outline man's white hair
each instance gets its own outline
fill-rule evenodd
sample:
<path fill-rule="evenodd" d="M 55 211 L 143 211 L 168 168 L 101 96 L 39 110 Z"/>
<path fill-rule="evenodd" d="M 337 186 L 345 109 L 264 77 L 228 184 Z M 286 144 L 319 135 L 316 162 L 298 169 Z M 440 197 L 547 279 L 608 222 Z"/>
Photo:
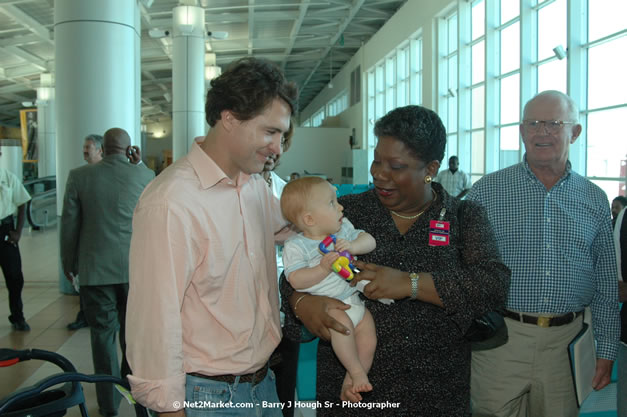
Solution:
<path fill-rule="evenodd" d="M 537 99 L 544 97 L 550 97 L 559 99 L 566 103 L 567 107 L 568 121 L 577 123 L 579 113 L 578 108 L 575 102 L 572 98 L 565 94 L 559 91 L 555 90 L 545 90 L 547 91 L 540 92 L 526 103 L 524 108 L 523 117 L 526 118 L 527 110 L 529 105 Z"/>

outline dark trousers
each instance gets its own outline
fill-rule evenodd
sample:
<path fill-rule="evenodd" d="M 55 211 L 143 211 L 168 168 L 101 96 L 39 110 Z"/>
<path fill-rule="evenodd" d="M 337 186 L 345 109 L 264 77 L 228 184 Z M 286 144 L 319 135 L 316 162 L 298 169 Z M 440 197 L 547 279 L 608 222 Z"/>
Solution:
<path fill-rule="evenodd" d="M 80 295 L 83 302 L 85 315 L 90 328 L 92 355 L 95 374 L 106 374 L 124 378 L 131 372 L 125 355 L 125 318 L 128 290 L 128 284 L 113 284 L 96 286 L 80 286 Z M 108 383 L 96 383 L 97 400 L 100 410 L 107 413 L 116 413 L 118 408 L 121 397 L 112 384 Z M 118 328 L 122 357 L 121 365 L 117 355 L 116 337 Z"/>
<path fill-rule="evenodd" d="M 8 291 L 10 312 L 9 321 L 15 323 L 24 320 L 23 311 L 23 305 L 21 297 L 21 293 L 24 285 L 24 280 L 22 272 L 20 251 L 18 246 L 12 244 L 4 239 L 8 235 L 9 231 L 14 230 L 12 215 L 9 220 L 3 219 L 0 228 L 0 264 Z"/>
<path fill-rule="evenodd" d="M 85 310 L 84 304 L 83 297 L 80 296 L 80 292 L 79 295 L 79 311 L 77 314 L 75 322 L 84 321 L 86 321 L 84 310 Z"/>
<path fill-rule="evenodd" d="M 271 367 L 276 376 L 276 385 L 279 401 L 285 405 L 282 411 L 284 417 L 293 417 L 294 413 L 294 401 L 297 372 L 297 368 L 300 344 L 283 337 L 279 345 L 274 353 L 279 353 L 281 360 L 279 363 Z"/>

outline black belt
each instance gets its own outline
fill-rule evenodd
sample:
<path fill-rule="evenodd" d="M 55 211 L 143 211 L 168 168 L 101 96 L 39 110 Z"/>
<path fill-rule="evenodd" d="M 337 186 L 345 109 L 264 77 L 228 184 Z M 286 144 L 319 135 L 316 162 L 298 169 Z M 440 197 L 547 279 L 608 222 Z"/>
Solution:
<path fill-rule="evenodd" d="M 7 225 L 11 225 L 13 228 L 14 224 L 13 215 L 10 215 L 0 220 L 0 225 L 4 226 Z"/>
<path fill-rule="evenodd" d="M 537 325 L 540 327 L 551 327 L 565 325 L 571 323 L 578 317 L 583 314 L 583 310 L 578 312 L 573 312 L 558 316 L 532 316 L 508 310 L 503 310 L 503 316 L 511 319 L 525 323 Z"/>
<path fill-rule="evenodd" d="M 253 386 L 258 384 L 266 377 L 268 369 L 268 364 L 266 363 L 263 367 L 256 371 L 255 372 L 243 375 L 239 375 L 239 383 L 252 383 Z M 214 375 L 210 376 L 194 372 L 188 374 L 189 375 L 200 378 L 233 384 L 238 375 Z"/>

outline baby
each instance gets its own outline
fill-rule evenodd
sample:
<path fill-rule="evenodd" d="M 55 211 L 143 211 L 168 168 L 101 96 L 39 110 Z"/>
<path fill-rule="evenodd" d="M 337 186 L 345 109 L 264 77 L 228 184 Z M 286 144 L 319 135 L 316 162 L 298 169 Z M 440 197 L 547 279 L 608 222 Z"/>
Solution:
<path fill-rule="evenodd" d="M 356 230 L 353 226 L 343 215 L 343 207 L 338 203 L 334 187 L 325 180 L 318 177 L 306 177 L 289 182 L 285 187 L 281 199 L 281 207 L 284 217 L 298 228 L 302 232 L 284 241 L 283 259 L 285 275 L 294 289 L 316 295 L 322 295 L 336 298 L 352 306 L 347 310 L 330 309 L 329 314 L 352 331 L 349 336 L 331 330 L 331 343 L 335 353 L 347 371 L 341 391 L 349 390 L 353 393 L 371 391 L 372 387 L 367 375 L 373 360 L 376 343 L 376 336 L 374 322 L 371 314 L 365 307 L 355 288 L 333 271 L 332 265 L 339 256 L 337 252 L 345 250 L 354 255 L 365 254 L 375 249 L 376 243 L 373 237 L 362 230 Z M 319 250 L 319 243 L 331 234 L 337 235 L 334 250 L 322 255 Z"/>

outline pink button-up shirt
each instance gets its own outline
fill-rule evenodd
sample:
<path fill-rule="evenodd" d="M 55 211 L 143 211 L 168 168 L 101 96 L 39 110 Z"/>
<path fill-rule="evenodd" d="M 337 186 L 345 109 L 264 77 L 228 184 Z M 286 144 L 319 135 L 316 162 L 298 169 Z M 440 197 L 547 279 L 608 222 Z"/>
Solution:
<path fill-rule="evenodd" d="M 190 152 L 158 176 L 145 190 L 135 210 L 130 255 L 130 287 L 127 306 L 126 335 L 128 361 L 133 373 L 129 378 L 134 396 L 140 403 L 157 411 L 175 411 L 174 401 L 182 402 L 185 398 L 185 373 L 196 372 L 207 375 L 244 374 L 256 371 L 266 363 L 281 338 L 274 244 L 275 234 L 287 225 L 282 217 L 279 203 L 260 176 L 240 174 L 234 183 L 195 142 Z"/>

